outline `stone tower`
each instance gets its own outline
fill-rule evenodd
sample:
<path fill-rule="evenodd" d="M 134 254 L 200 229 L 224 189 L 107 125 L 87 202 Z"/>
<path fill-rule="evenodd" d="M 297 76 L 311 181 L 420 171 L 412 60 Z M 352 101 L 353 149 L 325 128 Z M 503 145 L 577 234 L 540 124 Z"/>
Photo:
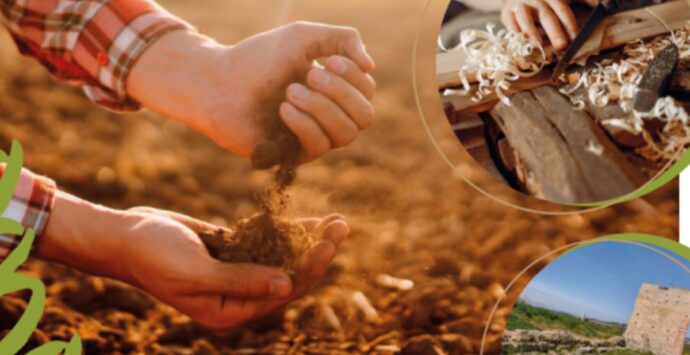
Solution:
<path fill-rule="evenodd" d="M 675 288 L 666 288 L 651 284 L 643 284 L 640 290 L 633 313 L 629 321 L 625 334 L 626 343 L 629 348 L 652 352 L 656 355 L 682 355 L 683 353 L 688 326 L 690 326 L 690 290 Z"/>

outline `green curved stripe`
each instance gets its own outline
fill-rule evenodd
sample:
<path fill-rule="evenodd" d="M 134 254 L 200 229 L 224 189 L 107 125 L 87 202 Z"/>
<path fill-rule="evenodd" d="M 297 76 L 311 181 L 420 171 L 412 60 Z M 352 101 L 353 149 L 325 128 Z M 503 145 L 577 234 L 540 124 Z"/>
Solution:
<path fill-rule="evenodd" d="M 569 250 L 566 254 L 578 249 L 586 247 L 589 245 L 605 242 L 623 241 L 644 243 L 670 251 L 679 256 L 689 261 L 690 261 L 690 248 L 684 245 L 672 240 L 654 235 L 638 233 L 625 233 L 621 234 L 616 234 L 594 239 L 585 243 L 583 243 Z"/>
<path fill-rule="evenodd" d="M 666 171 L 654 180 L 649 182 L 632 193 L 616 198 L 604 201 L 596 202 L 569 204 L 568 205 L 576 207 L 607 207 L 622 203 L 627 202 L 646 196 L 646 195 L 655 191 L 664 186 L 680 175 L 690 164 L 690 150 L 683 153 L 678 161 Z"/>

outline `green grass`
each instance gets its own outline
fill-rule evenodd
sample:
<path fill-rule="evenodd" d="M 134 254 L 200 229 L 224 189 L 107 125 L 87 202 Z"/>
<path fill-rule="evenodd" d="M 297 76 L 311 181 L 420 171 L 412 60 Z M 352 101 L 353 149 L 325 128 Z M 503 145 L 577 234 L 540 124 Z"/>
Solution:
<path fill-rule="evenodd" d="M 593 323 L 570 315 L 538 307 L 532 306 L 523 302 L 518 302 L 513 309 L 509 317 L 507 325 L 508 330 L 524 329 L 527 330 L 565 330 L 583 336 L 591 338 L 607 339 L 616 336 L 622 335 L 625 329 L 623 325 L 605 325 Z"/>
<path fill-rule="evenodd" d="M 609 352 L 605 353 L 608 355 L 655 355 L 651 352 L 644 352 L 633 350 L 629 350 L 625 349 L 627 350 L 616 350 Z"/>

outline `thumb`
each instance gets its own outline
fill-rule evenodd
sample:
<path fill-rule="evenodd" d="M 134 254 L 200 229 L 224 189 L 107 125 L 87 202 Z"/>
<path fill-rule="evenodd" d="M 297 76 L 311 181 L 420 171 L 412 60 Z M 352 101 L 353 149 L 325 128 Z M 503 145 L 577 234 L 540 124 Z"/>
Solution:
<path fill-rule="evenodd" d="M 375 68 L 375 64 L 373 60 L 366 50 L 359 33 L 356 29 L 349 27 L 336 26 L 306 22 L 297 22 L 290 25 L 290 29 L 296 33 L 296 38 L 302 45 L 305 50 L 307 56 L 312 60 L 333 55 L 342 55 L 346 56 L 352 60 L 365 72 L 372 72 Z"/>
<path fill-rule="evenodd" d="M 205 293 L 218 294 L 234 298 L 250 299 L 267 298 L 284 298 L 288 297 L 292 294 L 293 288 L 292 279 L 283 271 L 277 268 L 246 263 L 229 263 L 217 262 L 214 260 L 212 267 L 204 275 L 200 275 L 197 291 L 201 293 Z"/>

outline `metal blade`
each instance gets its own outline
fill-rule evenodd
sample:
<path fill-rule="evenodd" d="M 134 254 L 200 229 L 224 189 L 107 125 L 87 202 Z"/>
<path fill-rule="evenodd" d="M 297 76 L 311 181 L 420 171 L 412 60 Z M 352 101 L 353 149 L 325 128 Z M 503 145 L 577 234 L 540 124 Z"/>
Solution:
<path fill-rule="evenodd" d="M 606 8 L 610 13 L 615 13 L 622 12 L 645 7 L 663 3 L 666 0 L 602 0 L 601 2 Z"/>
<path fill-rule="evenodd" d="M 552 81 L 557 82 L 560 77 L 565 71 L 574 57 L 580 49 L 604 20 L 609 13 L 603 5 L 599 3 L 587 19 L 582 29 L 574 41 L 570 45 L 558 63 L 552 75 Z"/>
<path fill-rule="evenodd" d="M 675 44 L 671 44 L 658 53 L 649 64 L 642 78 L 634 97 L 633 103 L 635 111 L 642 112 L 648 112 L 653 109 L 658 99 L 663 96 L 667 89 L 672 75 L 675 70 L 679 60 L 679 49 Z"/>

